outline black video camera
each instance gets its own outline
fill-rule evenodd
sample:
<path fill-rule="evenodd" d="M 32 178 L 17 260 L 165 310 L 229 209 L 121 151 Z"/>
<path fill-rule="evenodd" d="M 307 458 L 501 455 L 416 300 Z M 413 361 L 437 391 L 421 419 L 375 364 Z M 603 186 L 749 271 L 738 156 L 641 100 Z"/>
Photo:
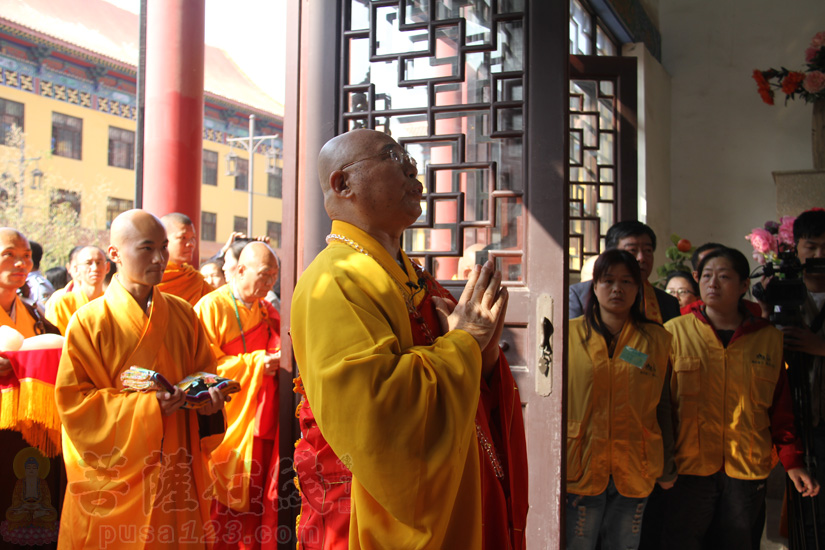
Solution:
<path fill-rule="evenodd" d="M 778 253 L 779 263 L 767 263 L 762 270 L 756 273 L 752 278 L 778 276 L 773 278 L 768 284 L 766 288 L 760 283 L 755 284 L 752 289 L 753 296 L 758 300 L 767 304 L 772 310 L 770 321 L 775 325 L 788 326 L 801 326 L 801 308 L 807 297 L 807 289 L 802 278 L 802 273 L 825 273 L 825 259 L 808 259 L 803 265 L 793 251 Z"/>

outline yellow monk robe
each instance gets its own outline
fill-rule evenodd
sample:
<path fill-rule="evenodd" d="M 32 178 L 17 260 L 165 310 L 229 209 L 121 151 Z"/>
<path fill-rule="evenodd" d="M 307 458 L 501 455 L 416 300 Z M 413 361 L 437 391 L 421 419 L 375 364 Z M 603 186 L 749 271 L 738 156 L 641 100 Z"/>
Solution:
<path fill-rule="evenodd" d="M 186 264 L 180 265 L 170 261 L 163 275 L 162 281 L 156 288 L 162 292 L 174 295 L 184 299 L 193 306 L 204 296 L 213 291 L 214 289 L 210 284 L 206 282 L 200 272 L 190 265 Z"/>
<path fill-rule="evenodd" d="M 480 399 L 481 352 L 476 341 L 465 331 L 453 330 L 429 346 L 414 346 L 407 303 L 389 271 L 404 281 L 408 275 L 372 237 L 350 224 L 334 220 L 331 232 L 354 240 L 376 260 L 334 240 L 310 265 L 296 285 L 291 312 L 291 337 L 307 398 L 321 431 L 336 455 L 346 462 L 353 474 L 349 538 L 351 550 L 387 548 L 422 549 L 481 549 L 481 478 L 474 420 Z M 414 299 L 420 301 L 425 293 L 419 292 Z"/>
<path fill-rule="evenodd" d="M 202 328 L 191 306 L 179 298 L 163 294 L 154 289 L 149 317 L 115 277 L 103 297 L 78 311 L 70 322 L 56 383 L 56 398 L 63 426 L 63 449 L 68 482 L 66 503 L 61 519 L 59 548 L 204 548 L 213 537 L 203 531 L 209 519 L 209 479 L 207 467 L 208 454 L 220 441 L 222 434 L 200 437 L 199 422 L 204 425 L 200 431 L 214 433 L 223 431 L 223 415 L 200 417 L 195 411 L 182 409 L 168 416 L 162 415 L 155 393 L 121 393 L 120 373 L 134 365 L 157 371 L 173 382 L 197 371 L 215 372 L 215 361 Z M 205 424 L 219 420 L 219 426 L 207 430 Z"/>
<path fill-rule="evenodd" d="M 61 294 L 57 299 L 51 299 L 48 303 L 46 314 L 46 319 L 57 327 L 64 336 L 70 320 L 73 314 L 81 307 L 90 302 L 85 292 L 78 290 Z"/>
<path fill-rule="evenodd" d="M 60 297 L 66 294 L 74 291 L 75 284 L 74 281 L 69 281 L 67 285 L 63 288 L 57 289 L 54 292 L 46 302 L 44 310 L 45 308 L 46 317 L 49 318 L 50 314 L 50 310 L 52 310 Z"/>

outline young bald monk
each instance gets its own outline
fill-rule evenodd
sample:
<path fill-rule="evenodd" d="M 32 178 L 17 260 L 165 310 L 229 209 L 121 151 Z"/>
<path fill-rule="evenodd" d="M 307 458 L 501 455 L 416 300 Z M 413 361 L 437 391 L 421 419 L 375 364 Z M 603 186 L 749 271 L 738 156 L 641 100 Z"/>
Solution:
<path fill-rule="evenodd" d="M 192 265 L 197 246 L 196 232 L 193 223 L 189 217 L 180 213 L 171 213 L 162 217 L 161 221 L 165 227 L 169 240 L 169 261 L 163 275 L 163 280 L 158 286 L 159 290 L 182 298 L 187 301 L 193 306 L 204 296 L 213 290 L 212 286 L 204 280 L 203 275 Z"/>
<path fill-rule="evenodd" d="M 411 549 L 523 549 L 527 506 L 526 444 L 518 390 L 499 346 L 508 294 L 491 262 L 473 268 L 458 305 L 431 276 L 412 263 L 400 247 L 402 232 L 421 215 L 422 187 L 414 160 L 389 135 L 371 130 L 359 130 L 340 135 L 326 144 L 319 155 L 318 167 L 326 211 L 333 220 L 327 246 L 298 280 L 293 297 L 291 332 L 296 361 L 302 375 L 297 388 L 306 394 L 298 414 L 303 436 L 296 446 L 294 461 L 303 500 L 297 534 L 302 550 Z"/>
<path fill-rule="evenodd" d="M 119 374 L 133 365 L 157 371 L 173 383 L 196 371 L 214 372 L 216 366 L 205 335 L 192 307 L 182 299 L 157 291 L 168 257 L 166 232 L 158 219 L 143 210 L 130 210 L 119 215 L 112 223 L 109 253 L 119 270 L 103 297 L 78 310 L 70 322 L 56 381 L 56 400 L 63 426 L 63 446 L 68 482 L 66 505 L 61 519 L 59 548 L 204 548 L 215 537 L 205 529 L 209 516 L 207 459 L 221 439 L 224 426 L 222 393 L 210 388 L 211 401 L 201 410 L 184 409 L 185 394 L 179 389 L 169 392 L 123 393 Z"/>
<path fill-rule="evenodd" d="M 63 294 L 50 303 L 45 317 L 52 323 L 57 326 L 61 333 L 65 335 L 70 318 L 80 307 L 103 295 L 103 285 L 110 266 L 104 253 L 101 249 L 95 246 L 86 246 L 77 253 L 74 290 Z"/>
<path fill-rule="evenodd" d="M 195 307 L 217 359 L 217 371 L 219 375 L 239 381 L 242 389 L 226 407 L 228 429 L 223 441 L 212 454 L 211 469 L 217 488 L 217 497 L 213 503 L 212 516 L 218 531 L 218 548 L 239 548 L 244 549 L 277 548 L 278 468 L 278 381 L 275 376 L 280 360 L 280 317 L 272 305 L 264 298 L 277 279 L 279 269 L 276 255 L 266 243 L 250 242 L 240 253 L 236 274 L 232 281 L 201 299 Z M 221 535 L 231 532 L 233 522 L 241 522 L 240 541 L 229 545 Z"/>
<path fill-rule="evenodd" d="M 54 413 L 52 384 L 57 356 L 47 354 L 25 365 L 25 372 L 20 370 L 16 372 L 11 359 L 0 352 L 0 437 L 0 510 L 4 511 L 9 528 L 17 533 L 8 533 L 7 544 L 24 544 L 24 536 L 17 537 L 34 523 L 47 536 L 56 532 L 56 519 L 65 486 L 60 485 L 62 460 L 44 458 L 31 449 L 29 441 L 35 442 L 39 439 L 34 431 L 38 427 L 30 422 L 31 418 L 20 419 L 17 399 L 32 399 L 36 392 L 38 398 L 50 399 L 49 403 L 28 401 L 27 405 L 34 405 L 43 418 Z M 17 289 L 24 285 L 32 265 L 32 253 L 28 240 L 18 230 L 0 227 L 0 325 L 14 328 L 26 338 L 57 330 L 42 319 L 34 308 L 27 307 L 17 294 Z M 49 473 L 38 486 L 38 494 L 25 508 L 15 504 L 16 460 L 26 454 L 38 456 L 32 459 L 38 464 L 49 464 Z M 59 448 L 59 436 L 55 433 L 48 444 L 44 439 L 39 446 L 50 455 Z M 31 510 L 38 512 L 35 517 Z"/>

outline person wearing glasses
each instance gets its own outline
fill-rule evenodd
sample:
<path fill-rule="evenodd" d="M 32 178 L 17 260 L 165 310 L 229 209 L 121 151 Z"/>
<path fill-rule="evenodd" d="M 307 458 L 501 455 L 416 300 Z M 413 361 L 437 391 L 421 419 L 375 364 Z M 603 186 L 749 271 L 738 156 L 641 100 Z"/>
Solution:
<path fill-rule="evenodd" d="M 699 290 L 697 282 L 694 280 L 692 274 L 685 271 L 673 271 L 668 274 L 666 282 L 666 287 L 665 291 L 672 296 L 678 299 L 680 308 L 683 308 L 699 299 Z"/>
<path fill-rule="evenodd" d="M 295 390 L 304 395 L 298 413 L 302 434 L 293 457 L 302 499 L 297 538 L 302 549 L 418 548 L 523 549 L 527 509 L 526 443 L 518 389 L 499 345 L 509 295 L 491 261 L 473 267 L 459 302 L 401 250 L 401 234 L 420 217 L 423 188 L 414 159 L 386 133 L 363 129 L 342 134 L 325 143 L 317 161 L 325 208 L 333 221 L 326 248 L 313 261 L 297 282 L 292 301 L 290 331 L 300 376 Z"/>

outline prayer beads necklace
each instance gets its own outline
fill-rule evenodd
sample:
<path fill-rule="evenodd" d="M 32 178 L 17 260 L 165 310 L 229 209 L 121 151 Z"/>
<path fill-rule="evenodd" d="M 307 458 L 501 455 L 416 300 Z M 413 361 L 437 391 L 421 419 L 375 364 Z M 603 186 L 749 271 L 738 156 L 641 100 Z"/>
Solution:
<path fill-rule="evenodd" d="M 401 293 L 404 299 L 409 313 L 421 327 L 423 331 L 428 344 L 431 345 L 435 342 L 435 338 L 425 320 L 413 302 L 413 296 L 397 280 L 372 254 L 355 241 L 345 236 L 333 233 L 326 236 L 325 240 L 328 244 L 332 241 L 337 241 L 349 246 L 358 252 L 376 261 L 382 268 L 396 285 Z"/>
<path fill-rule="evenodd" d="M 484 452 L 487 456 L 493 468 L 495 475 L 498 479 L 502 479 L 504 475 L 504 471 L 493 444 L 489 441 L 477 421 L 475 423 L 478 442 Z"/>

